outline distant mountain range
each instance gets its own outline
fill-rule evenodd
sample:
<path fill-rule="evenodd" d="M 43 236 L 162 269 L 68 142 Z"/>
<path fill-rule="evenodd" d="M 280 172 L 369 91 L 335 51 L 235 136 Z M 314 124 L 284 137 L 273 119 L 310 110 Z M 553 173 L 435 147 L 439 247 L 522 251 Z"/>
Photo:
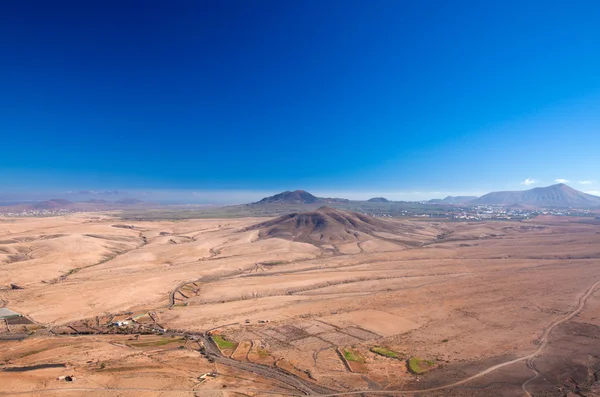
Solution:
<path fill-rule="evenodd" d="M 600 207 L 600 197 L 595 196 L 578 191 L 564 184 L 558 184 L 550 186 L 521 191 L 510 191 L 492 192 L 480 197 L 474 196 L 449 196 L 443 199 L 428 200 L 427 204 L 466 205 L 489 205 L 512 206 L 516 205 L 541 208 L 589 208 Z M 323 198 L 315 196 L 303 190 L 281 192 L 273 196 L 265 197 L 253 205 L 282 204 L 331 204 L 357 203 L 361 202 L 338 198 Z M 395 203 L 383 197 L 375 197 L 366 201 L 382 205 Z"/>
<path fill-rule="evenodd" d="M 477 196 L 447 196 L 446 198 L 442 199 L 437 199 L 429 200 L 428 203 L 433 204 L 463 204 L 468 203 L 478 198 Z"/>
<path fill-rule="evenodd" d="M 101 210 L 108 210 L 125 209 L 133 207 L 153 205 L 150 203 L 146 203 L 140 200 L 131 198 L 114 201 L 110 201 L 98 199 L 93 199 L 85 201 L 71 201 L 69 200 L 56 198 L 31 204 L 25 203 L 9 203 L 9 205 L 0 206 L 0 210 L 5 211 L 43 210 L 82 210 L 86 211 Z"/>
<path fill-rule="evenodd" d="M 425 202 L 403 202 L 391 201 L 383 197 L 374 197 L 367 200 L 350 200 L 342 198 L 330 198 L 318 197 L 304 190 L 287 191 L 264 198 L 254 203 L 227 207 L 227 213 L 245 213 L 262 216 L 271 216 L 289 212 L 313 210 L 325 205 L 337 208 L 358 212 L 378 214 L 404 214 L 403 210 L 409 207 L 432 205 L 433 210 L 437 204 L 443 213 L 443 206 L 493 205 L 504 206 L 517 206 L 535 208 L 561 208 L 600 209 L 600 197 L 578 191 L 564 184 L 557 184 L 552 186 L 535 188 L 523 191 L 508 191 L 492 192 L 480 197 L 470 196 L 449 196 L 443 199 L 436 199 Z M 139 209 L 161 207 L 161 204 L 144 202 L 133 198 L 124 198 L 114 201 L 95 198 L 84 201 L 71 201 L 60 198 L 56 198 L 35 203 L 27 202 L 14 202 L 0 203 L 0 210 L 5 211 L 42 210 L 60 210 L 85 211 L 114 210 L 138 208 Z"/>
<path fill-rule="evenodd" d="M 566 207 L 585 208 L 600 207 L 600 197 L 595 196 L 581 192 L 561 183 L 546 187 L 535 188 L 524 191 L 505 191 L 489 193 L 469 202 L 469 204 L 478 205 L 500 205 L 504 206 L 521 205 L 536 207 Z"/>
<path fill-rule="evenodd" d="M 55 209 L 66 208 L 72 205 L 73 204 L 71 201 L 63 199 L 51 199 L 46 201 L 40 202 L 32 205 L 30 206 L 34 209 L 47 210 Z"/>

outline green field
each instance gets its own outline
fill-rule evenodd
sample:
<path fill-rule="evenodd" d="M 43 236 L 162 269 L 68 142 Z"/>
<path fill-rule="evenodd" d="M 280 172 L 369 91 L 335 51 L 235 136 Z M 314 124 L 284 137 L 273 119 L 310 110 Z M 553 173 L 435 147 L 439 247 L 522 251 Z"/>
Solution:
<path fill-rule="evenodd" d="M 435 363 L 433 361 L 425 360 L 415 357 L 411 357 L 407 362 L 408 370 L 412 373 L 418 375 L 424 373 L 430 369 Z"/>
<path fill-rule="evenodd" d="M 402 355 L 386 348 L 378 346 L 375 346 L 370 349 L 371 352 L 387 357 L 392 358 L 398 358 Z"/>
<path fill-rule="evenodd" d="M 229 349 L 233 350 L 237 347 L 237 343 L 229 341 L 225 339 L 220 335 L 215 335 L 211 336 L 212 340 L 217 344 L 220 349 Z"/>
<path fill-rule="evenodd" d="M 359 353 L 354 350 L 350 349 L 344 349 L 343 351 L 345 359 L 349 361 L 363 363 L 364 359 Z"/>

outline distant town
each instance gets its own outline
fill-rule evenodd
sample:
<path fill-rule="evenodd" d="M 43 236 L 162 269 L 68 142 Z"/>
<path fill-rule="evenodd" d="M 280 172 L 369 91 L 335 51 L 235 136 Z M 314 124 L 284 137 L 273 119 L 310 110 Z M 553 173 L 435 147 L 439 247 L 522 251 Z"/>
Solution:
<path fill-rule="evenodd" d="M 392 215 L 386 211 L 372 212 L 365 212 L 365 214 L 376 217 L 411 217 L 444 218 L 459 221 L 505 220 L 524 220 L 534 218 L 540 215 L 571 216 L 582 217 L 595 216 L 598 215 L 586 209 L 565 208 L 555 209 L 548 208 L 534 209 L 522 209 L 499 206 L 483 205 L 454 207 L 442 210 L 439 208 L 434 212 L 429 209 L 432 205 L 425 202 L 419 202 L 425 207 L 420 210 L 403 210 Z"/>
<path fill-rule="evenodd" d="M 77 210 L 71 209 L 61 209 L 41 210 L 23 209 L 25 210 L 20 210 L 0 211 L 0 217 L 40 217 L 57 216 L 69 214 L 79 212 L 90 212 L 88 211 Z"/>
<path fill-rule="evenodd" d="M 529 209 L 505 207 L 497 205 L 449 206 L 441 206 L 424 202 L 413 202 L 395 203 L 391 202 L 376 209 L 366 209 L 356 208 L 355 211 L 371 216 L 388 218 L 399 217 L 416 217 L 448 219 L 458 221 L 510 220 L 524 220 L 534 218 L 540 215 L 568 216 L 581 217 L 591 217 L 598 216 L 598 213 L 587 209 L 567 208 L 549 208 Z M 97 209 L 75 209 L 58 208 L 54 209 L 28 209 L 0 211 L 0 217 L 44 217 L 61 216 L 76 213 L 106 211 Z M 407 209 L 397 209 L 405 205 Z M 170 208 L 173 206 L 165 206 L 162 208 Z M 339 206 L 343 210 L 344 204 Z M 172 208 L 179 208 L 177 205 Z"/>

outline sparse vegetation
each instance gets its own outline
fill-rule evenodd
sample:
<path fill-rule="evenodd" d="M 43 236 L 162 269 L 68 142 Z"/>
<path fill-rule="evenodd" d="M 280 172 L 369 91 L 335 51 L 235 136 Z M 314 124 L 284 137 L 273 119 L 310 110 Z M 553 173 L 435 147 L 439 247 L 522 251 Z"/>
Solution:
<path fill-rule="evenodd" d="M 248 217 L 272 217 L 290 213 L 315 210 L 321 207 L 324 203 L 306 204 L 287 204 L 271 203 L 267 205 L 250 204 L 246 205 L 237 205 L 221 207 L 212 207 L 193 209 L 171 208 L 145 209 L 126 209 L 115 215 L 125 220 L 170 220 L 174 221 L 188 219 L 210 219 L 219 218 L 224 219 Z M 394 217 L 403 217 L 410 213 L 425 213 L 435 216 L 443 216 L 446 212 L 443 206 L 408 202 L 398 202 L 378 203 L 362 201 L 351 201 L 347 202 L 331 203 L 326 204 L 339 209 L 365 213 L 384 214 Z"/>
<path fill-rule="evenodd" d="M 258 356 L 264 358 L 264 357 L 268 357 L 269 355 L 268 351 L 266 349 L 258 348 L 257 351 Z"/>
<path fill-rule="evenodd" d="M 165 338 L 163 337 L 157 340 L 151 341 L 136 342 L 130 343 L 132 346 L 139 347 L 160 346 L 162 346 L 173 343 L 181 342 L 184 339 L 180 337 L 176 338 Z"/>

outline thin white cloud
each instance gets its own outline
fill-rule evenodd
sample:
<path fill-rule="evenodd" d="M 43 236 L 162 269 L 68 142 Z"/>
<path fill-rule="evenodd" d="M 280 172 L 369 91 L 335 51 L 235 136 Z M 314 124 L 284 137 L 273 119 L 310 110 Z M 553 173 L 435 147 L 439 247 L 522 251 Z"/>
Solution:
<path fill-rule="evenodd" d="M 527 186 L 529 186 L 531 185 L 539 182 L 532 178 L 528 178 L 522 182 L 520 183 Z"/>
<path fill-rule="evenodd" d="M 566 179 L 560 178 L 556 179 L 555 178 L 555 182 L 560 183 L 569 183 L 570 181 Z"/>
<path fill-rule="evenodd" d="M 583 180 L 578 182 L 580 183 L 578 184 L 587 185 L 591 185 L 595 183 L 597 181 L 589 180 Z"/>
<path fill-rule="evenodd" d="M 584 193 L 590 194 L 596 196 L 600 196 L 600 191 L 587 191 Z"/>

